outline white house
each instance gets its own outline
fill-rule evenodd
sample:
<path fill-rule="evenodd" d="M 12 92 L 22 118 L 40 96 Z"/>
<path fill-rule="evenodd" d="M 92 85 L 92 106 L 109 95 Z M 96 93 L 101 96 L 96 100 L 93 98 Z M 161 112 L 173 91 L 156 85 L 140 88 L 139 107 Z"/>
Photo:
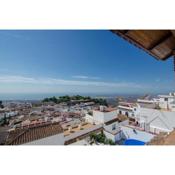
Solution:
<path fill-rule="evenodd" d="M 171 93 L 168 95 L 161 95 L 157 96 L 159 97 L 159 106 L 160 108 L 170 110 L 175 111 L 175 93 Z"/>
<path fill-rule="evenodd" d="M 129 124 L 129 120 L 124 120 L 126 121 L 119 122 L 117 121 L 112 123 L 108 125 L 104 125 L 103 128 L 103 132 L 106 137 L 106 138 L 110 139 L 114 142 L 120 141 L 122 139 L 121 132 L 121 126 L 124 126 Z"/>
<path fill-rule="evenodd" d="M 93 110 L 92 115 L 88 114 L 86 114 L 85 118 L 87 122 L 95 124 L 103 124 L 116 118 L 117 118 L 117 110 L 112 108 L 102 108 L 99 110 Z"/>
<path fill-rule="evenodd" d="M 175 111 L 165 111 L 153 109 L 145 108 L 137 108 L 138 112 L 135 118 L 136 121 L 140 127 L 146 131 L 158 134 L 161 132 L 168 132 L 168 133 L 172 131 L 175 127 Z"/>
<path fill-rule="evenodd" d="M 168 110 L 173 111 L 175 111 L 175 93 L 169 93 L 169 95 L 158 95 L 158 98 L 154 98 L 150 100 L 144 99 L 139 99 L 137 100 L 138 104 L 142 107 L 151 108 L 155 108 L 159 107 L 159 108 Z"/>
<path fill-rule="evenodd" d="M 121 102 L 120 104 L 119 102 L 118 111 L 117 109 L 117 114 L 124 115 L 125 115 L 130 118 L 133 118 L 134 119 L 137 112 L 137 104 L 131 103 Z"/>
<path fill-rule="evenodd" d="M 111 125 L 104 126 L 104 128 L 103 132 L 107 138 L 112 140 L 112 141 L 116 143 L 117 142 L 126 141 L 124 140 L 132 139 L 140 141 L 147 143 L 151 141 L 150 140 L 156 135 L 134 128 L 133 128 L 129 126 L 129 122 L 130 121 L 126 120 L 120 123 L 116 122 L 111 124 Z"/>
<path fill-rule="evenodd" d="M 168 94 L 170 95 L 161 95 L 157 96 L 160 98 L 154 98 L 150 100 L 144 99 L 138 99 L 136 104 L 126 103 L 121 103 L 118 107 L 118 114 L 120 114 L 127 115 L 129 118 L 134 119 L 135 123 L 142 129 L 148 132 L 156 133 L 157 134 L 161 132 L 171 132 L 175 127 L 175 94 L 173 93 Z M 158 107 L 161 109 L 156 109 Z"/>
<path fill-rule="evenodd" d="M 153 108 L 155 108 L 159 106 L 159 100 L 155 99 L 150 100 L 144 99 L 137 99 L 137 103 L 141 106 L 139 107 Z"/>

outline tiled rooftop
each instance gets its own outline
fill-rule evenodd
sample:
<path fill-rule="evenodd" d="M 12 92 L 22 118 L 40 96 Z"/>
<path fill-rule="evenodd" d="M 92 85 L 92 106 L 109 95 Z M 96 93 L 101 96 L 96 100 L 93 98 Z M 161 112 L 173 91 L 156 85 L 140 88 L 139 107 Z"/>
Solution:
<path fill-rule="evenodd" d="M 29 128 L 17 129 L 13 131 L 9 132 L 9 135 L 6 142 L 7 145 L 19 145 L 34 141 L 35 140 L 41 139 L 47 137 L 58 134 L 63 132 L 63 130 L 60 124 L 58 123 L 50 123 L 52 124 L 47 124 L 36 126 Z"/>
<path fill-rule="evenodd" d="M 175 145 L 175 130 L 173 131 L 169 134 L 163 133 L 161 133 L 158 135 L 153 139 L 151 141 L 149 144 L 150 145 Z"/>

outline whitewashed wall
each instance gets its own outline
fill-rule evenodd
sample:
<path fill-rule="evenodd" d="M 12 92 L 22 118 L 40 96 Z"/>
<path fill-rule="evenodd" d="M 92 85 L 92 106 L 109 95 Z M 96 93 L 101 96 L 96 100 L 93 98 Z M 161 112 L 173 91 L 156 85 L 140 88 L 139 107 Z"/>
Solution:
<path fill-rule="evenodd" d="M 86 122 L 93 124 L 94 123 L 94 119 L 93 116 L 92 116 L 88 114 L 86 114 L 85 118 Z"/>
<path fill-rule="evenodd" d="M 134 112 L 129 110 L 123 109 L 118 109 L 117 112 L 117 114 L 120 114 L 120 110 L 122 115 L 126 115 L 126 111 L 128 113 L 128 117 L 133 118 L 135 118 L 135 114 L 133 117 Z"/>
<path fill-rule="evenodd" d="M 99 123 L 104 123 L 114 119 L 117 117 L 117 110 L 113 110 L 115 111 L 108 112 L 94 111 L 93 110 L 93 115 L 94 121 L 101 122 Z"/>
<path fill-rule="evenodd" d="M 116 136 L 106 131 L 103 132 L 107 139 L 110 139 L 114 142 L 116 142 L 115 137 Z"/>

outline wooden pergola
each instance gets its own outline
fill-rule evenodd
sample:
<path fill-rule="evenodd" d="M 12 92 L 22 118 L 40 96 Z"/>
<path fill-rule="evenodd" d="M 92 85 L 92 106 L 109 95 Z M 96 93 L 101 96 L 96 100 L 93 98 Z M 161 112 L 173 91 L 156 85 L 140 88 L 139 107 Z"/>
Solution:
<path fill-rule="evenodd" d="M 171 56 L 175 56 L 175 30 L 112 30 L 113 33 L 124 39 L 130 43 L 143 50 L 155 58 L 159 60 L 165 60 L 171 57 Z"/>

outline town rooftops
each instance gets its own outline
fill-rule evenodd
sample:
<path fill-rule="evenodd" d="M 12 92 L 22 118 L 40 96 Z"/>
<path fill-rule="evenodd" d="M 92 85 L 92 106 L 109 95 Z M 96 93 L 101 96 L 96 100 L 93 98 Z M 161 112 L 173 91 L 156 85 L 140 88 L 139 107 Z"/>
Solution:
<path fill-rule="evenodd" d="M 143 50 L 147 53 L 159 60 L 165 60 L 174 55 L 175 43 L 175 30 L 112 30 L 113 33 L 124 39 L 135 46 Z"/>
<path fill-rule="evenodd" d="M 8 135 L 8 131 L 10 127 L 8 126 L 1 126 L 0 129 L 0 145 L 4 145 Z"/>
<path fill-rule="evenodd" d="M 7 146 L 8 145 L 19 145 L 31 142 L 37 140 L 41 139 L 58 134 L 63 133 L 63 130 L 60 124 L 58 123 L 48 123 L 41 125 L 27 128 L 19 129 L 13 130 L 15 131 L 10 131 L 6 141 Z"/>
<path fill-rule="evenodd" d="M 103 125 L 101 124 L 97 125 L 93 125 L 92 127 L 84 129 L 85 130 L 81 130 L 77 132 L 71 134 L 67 136 L 65 136 L 65 145 L 66 145 L 76 142 L 78 138 L 80 140 L 85 138 L 91 134 L 91 133 L 98 132 L 102 131 L 103 127 Z"/>

